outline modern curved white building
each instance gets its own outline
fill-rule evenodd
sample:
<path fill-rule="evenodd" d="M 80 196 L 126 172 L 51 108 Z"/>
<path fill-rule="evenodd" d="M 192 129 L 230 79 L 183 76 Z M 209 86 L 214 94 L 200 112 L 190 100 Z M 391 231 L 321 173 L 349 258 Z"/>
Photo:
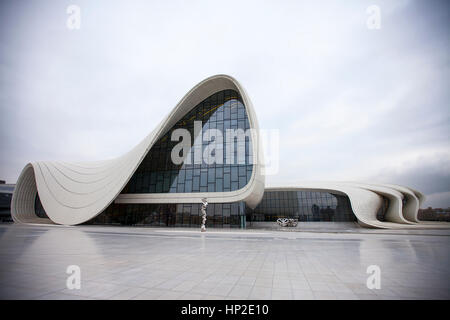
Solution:
<path fill-rule="evenodd" d="M 357 221 L 362 226 L 384 228 L 402 228 L 417 227 L 420 222 L 417 217 L 418 210 L 425 197 L 420 192 L 401 186 L 351 182 L 303 183 L 293 186 L 266 188 L 263 173 L 263 154 L 259 136 L 259 128 L 254 108 L 247 94 L 238 81 L 228 75 L 216 75 L 201 82 L 191 89 L 160 124 L 132 150 L 117 159 L 91 162 L 31 162 L 25 166 L 17 182 L 12 199 L 11 214 L 16 223 L 50 223 L 73 225 L 85 223 L 169 226 L 200 226 L 199 207 L 202 198 L 208 198 L 208 226 L 244 227 L 251 221 L 274 221 L 279 217 L 293 217 L 303 221 Z"/>

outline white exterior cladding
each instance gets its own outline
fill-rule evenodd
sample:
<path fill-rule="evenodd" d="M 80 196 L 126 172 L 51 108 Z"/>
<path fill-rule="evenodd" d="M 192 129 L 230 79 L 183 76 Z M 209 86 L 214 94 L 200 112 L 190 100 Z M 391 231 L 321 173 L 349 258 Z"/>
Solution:
<path fill-rule="evenodd" d="M 18 179 L 11 203 L 11 214 L 16 223 L 54 223 L 68 225 L 75 225 L 88 221 L 102 212 L 114 201 L 118 203 L 200 203 L 202 198 L 207 198 L 210 203 L 222 203 L 244 201 L 251 208 L 255 208 L 263 197 L 265 182 L 262 172 L 263 154 L 259 137 L 259 128 L 253 106 L 244 88 L 232 77 L 225 75 L 216 75 L 201 82 L 188 92 L 163 121 L 153 131 L 128 153 L 116 159 L 92 162 L 33 162 L 26 165 Z M 253 162 L 254 167 L 249 181 L 246 186 L 238 190 L 229 192 L 197 193 L 173 193 L 119 194 L 132 176 L 155 142 L 161 137 L 188 112 L 204 99 L 219 91 L 229 89 L 239 92 L 245 105 L 252 130 Z M 419 222 L 417 218 L 418 210 L 425 198 L 420 192 L 404 187 L 393 185 L 379 185 L 367 183 L 341 182 L 317 182 L 313 183 L 302 183 L 292 187 L 269 188 L 265 190 L 313 190 L 344 194 L 349 197 L 353 212 L 362 226 L 382 228 L 402 228 L 417 227 Z M 37 192 L 49 219 L 40 218 L 35 215 L 35 200 Z M 389 200 L 389 206 L 385 215 L 387 222 L 378 221 L 376 216 L 384 197 Z M 402 198 L 406 199 L 405 207 L 402 204 Z M 428 227 L 436 224 L 425 223 Z"/>

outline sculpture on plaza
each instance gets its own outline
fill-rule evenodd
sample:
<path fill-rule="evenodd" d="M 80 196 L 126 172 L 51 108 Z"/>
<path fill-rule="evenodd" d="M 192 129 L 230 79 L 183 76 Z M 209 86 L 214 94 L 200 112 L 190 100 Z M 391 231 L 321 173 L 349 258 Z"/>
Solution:
<path fill-rule="evenodd" d="M 298 221 L 297 219 L 287 218 L 280 218 L 278 219 L 277 220 L 277 224 L 282 227 L 296 227 L 298 223 Z"/>
<path fill-rule="evenodd" d="M 202 202 L 201 212 L 202 214 L 202 219 L 201 232 L 205 232 L 206 230 L 206 226 L 205 228 L 206 222 L 206 211 L 208 204 L 208 203 L 205 197 L 204 199 L 203 197 Z"/>

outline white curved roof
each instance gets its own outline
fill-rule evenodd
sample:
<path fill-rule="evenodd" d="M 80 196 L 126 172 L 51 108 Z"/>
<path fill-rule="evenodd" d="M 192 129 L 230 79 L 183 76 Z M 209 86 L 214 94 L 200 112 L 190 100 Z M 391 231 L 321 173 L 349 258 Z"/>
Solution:
<path fill-rule="evenodd" d="M 116 199 L 155 142 L 161 137 L 188 112 L 204 99 L 221 90 L 232 89 L 240 93 L 245 105 L 252 130 L 253 164 L 254 166 L 250 180 L 244 188 L 232 192 L 159 194 L 123 195 L 116 201 L 125 203 L 154 202 L 168 203 L 172 202 L 199 203 L 203 197 L 208 197 L 209 202 L 225 202 L 244 201 L 251 207 L 255 207 L 262 197 L 264 189 L 264 178 L 261 173 L 262 160 L 262 154 L 258 137 L 259 128 L 253 106 L 247 94 L 243 88 L 234 78 L 224 75 L 216 75 L 201 82 L 191 89 L 159 125 L 135 147 L 123 156 L 110 160 L 90 162 L 74 162 L 52 161 L 32 162 L 24 168 L 18 180 L 12 199 L 11 211 L 13 219 L 18 222 L 33 222 L 42 221 L 34 215 L 34 199 L 37 191 L 43 206 L 50 220 L 56 223 L 71 225 L 82 223 L 91 219 L 103 211 L 110 203 Z"/>

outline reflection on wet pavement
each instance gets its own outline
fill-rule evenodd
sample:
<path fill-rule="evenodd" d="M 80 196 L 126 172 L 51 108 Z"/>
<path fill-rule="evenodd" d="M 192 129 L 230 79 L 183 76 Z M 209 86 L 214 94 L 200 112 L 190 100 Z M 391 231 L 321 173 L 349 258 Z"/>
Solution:
<path fill-rule="evenodd" d="M 193 229 L 172 229 L 80 226 L 76 227 L 6 225 L 0 225 L 0 299 L 264 299 L 450 299 L 450 233 L 446 231 L 401 234 L 367 233 L 286 232 L 253 230 L 209 230 L 205 235 Z M 81 269 L 81 290 L 70 290 L 66 288 L 66 268 L 70 265 L 78 265 Z M 365 272 L 369 265 L 378 265 L 381 270 L 381 289 L 367 289 L 366 282 L 369 275 Z"/>

